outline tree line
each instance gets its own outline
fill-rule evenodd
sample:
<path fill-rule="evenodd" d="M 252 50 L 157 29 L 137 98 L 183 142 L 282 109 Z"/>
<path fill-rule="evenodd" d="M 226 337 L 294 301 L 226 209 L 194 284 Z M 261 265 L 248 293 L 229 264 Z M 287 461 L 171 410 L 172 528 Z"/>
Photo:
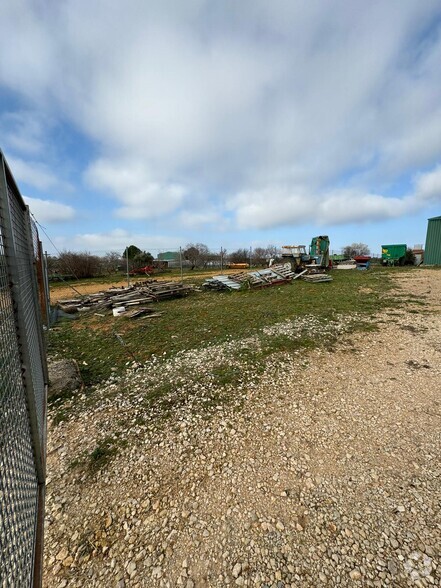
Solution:
<path fill-rule="evenodd" d="M 225 249 L 213 252 L 205 244 L 199 243 L 189 243 L 182 251 L 183 259 L 190 263 L 191 268 L 206 268 L 216 264 L 249 263 L 250 265 L 261 266 L 268 265 L 270 259 L 280 258 L 280 249 L 276 246 L 271 244 L 266 247 L 242 248 L 229 252 Z"/>
<path fill-rule="evenodd" d="M 48 267 L 49 275 L 59 275 L 76 277 L 81 279 L 113 274 L 119 272 L 125 272 L 128 264 L 130 271 L 142 267 L 151 266 L 154 262 L 154 256 L 148 251 L 144 251 L 134 245 L 130 245 L 123 252 L 111 251 L 102 256 L 95 255 L 88 252 L 75 252 L 67 250 L 60 252 L 58 256 L 48 256 Z M 193 269 L 200 268 L 214 267 L 231 263 L 250 263 L 256 266 L 266 266 L 271 259 L 280 257 L 280 251 L 274 244 L 266 247 L 257 247 L 249 249 L 242 248 L 228 253 L 225 248 L 218 251 L 211 251 L 204 243 L 189 243 L 181 251 L 182 260 L 185 264 Z"/>
<path fill-rule="evenodd" d="M 51 255 L 48 259 L 48 269 L 50 275 L 58 274 L 72 276 L 80 279 L 107 275 L 126 271 L 127 260 L 130 272 L 135 269 L 152 265 L 155 257 L 148 251 L 144 251 L 134 245 L 129 245 L 123 252 L 111 251 L 102 256 L 95 255 L 88 252 L 63 251 L 56 257 Z M 281 258 L 281 250 L 276 245 L 270 244 L 265 247 L 241 248 L 228 252 L 225 248 L 218 251 L 213 251 L 204 243 L 188 243 L 180 252 L 183 262 L 192 269 L 201 269 L 211 267 L 227 266 L 228 264 L 247 263 L 251 266 L 260 267 L 267 266 L 272 259 L 278 262 Z M 349 259 L 356 255 L 369 255 L 370 251 L 367 245 L 363 243 L 353 243 L 342 248 L 342 254 Z"/>

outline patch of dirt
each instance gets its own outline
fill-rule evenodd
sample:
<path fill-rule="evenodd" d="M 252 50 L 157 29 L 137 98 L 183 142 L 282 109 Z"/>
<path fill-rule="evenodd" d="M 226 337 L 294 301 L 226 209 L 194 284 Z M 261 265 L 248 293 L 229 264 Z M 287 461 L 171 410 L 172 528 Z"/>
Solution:
<path fill-rule="evenodd" d="M 55 287 L 50 288 L 50 298 L 51 304 L 54 304 L 60 300 L 69 300 L 79 298 L 79 295 L 86 295 L 96 293 L 114 287 L 120 287 L 127 284 L 127 280 L 123 279 L 110 283 L 77 283 L 73 284 L 74 290 L 71 286 Z"/>
<path fill-rule="evenodd" d="M 372 288 L 368 287 L 364 287 L 362 286 L 358 288 L 358 292 L 362 293 L 369 294 L 373 292 Z"/>
<path fill-rule="evenodd" d="M 215 406 L 209 414 L 201 408 L 210 380 L 201 378 L 199 402 L 181 405 L 161 427 L 151 426 L 148 410 L 142 408 L 143 384 L 142 371 L 132 377 L 132 385 L 118 393 L 118 382 L 108 381 L 102 403 L 55 427 L 49 420 L 49 444 L 44 587 L 178 587 L 193 588 L 243 586 L 280 588 L 332 586 L 405 587 L 441 586 L 441 405 L 441 348 L 438 341 L 441 330 L 441 271 L 419 270 L 397 275 L 399 291 L 425 298 L 424 312 L 411 313 L 408 306 L 395 308 L 392 321 L 380 314 L 377 332 L 350 334 L 350 353 L 344 336 L 334 349 L 275 356 L 266 363 L 264 374 L 252 385 L 233 388 L 237 403 Z M 112 435 L 116 421 L 124 416 L 130 444 L 93 476 L 83 469 L 70 467 L 75 456 L 91 453 L 101 437 Z M 203 354 L 196 357 L 202 375 L 205 358 Z M 177 393 L 183 384 L 176 382 Z M 113 399 L 104 400 L 113 391 Z"/>
<path fill-rule="evenodd" d="M 127 286 L 127 279 L 123 277 L 112 282 L 93 283 L 83 282 L 72 283 L 73 289 L 71 286 L 53 287 L 50 288 L 50 295 L 51 305 L 61 300 L 68 300 L 81 297 L 79 295 L 86 295 L 95 293 L 115 287 Z M 206 278 L 219 274 L 221 270 L 217 269 L 210 272 L 205 272 L 201 273 L 197 271 L 191 274 L 184 274 L 184 282 L 190 282 L 195 279 Z M 181 281 L 181 277 L 178 275 L 159 274 L 150 276 L 155 280 L 168 282 L 175 281 Z M 147 276 L 140 276 L 135 278 L 131 277 L 131 284 L 136 281 L 145 279 Z M 236 274 L 238 270 L 227 270 L 222 271 L 225 274 Z"/>
<path fill-rule="evenodd" d="M 417 297 L 422 301 L 427 301 L 430 305 L 432 311 L 437 311 L 441 310 L 441 300 L 440 296 L 441 282 L 441 270 L 435 269 L 430 269 L 420 268 L 418 269 L 396 275 L 396 281 L 405 291 Z"/>

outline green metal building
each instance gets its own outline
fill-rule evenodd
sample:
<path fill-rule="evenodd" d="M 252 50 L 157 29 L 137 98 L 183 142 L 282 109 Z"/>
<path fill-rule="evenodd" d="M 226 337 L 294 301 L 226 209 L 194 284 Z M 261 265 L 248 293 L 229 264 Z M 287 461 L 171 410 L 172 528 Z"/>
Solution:
<path fill-rule="evenodd" d="M 168 252 L 163 252 L 158 254 L 158 260 L 171 262 L 169 261 L 179 261 L 180 257 L 180 253 L 178 252 L 166 251 Z"/>
<path fill-rule="evenodd" d="M 424 265 L 441 265 L 441 216 L 428 219 L 428 224 L 425 248 L 424 257 Z"/>

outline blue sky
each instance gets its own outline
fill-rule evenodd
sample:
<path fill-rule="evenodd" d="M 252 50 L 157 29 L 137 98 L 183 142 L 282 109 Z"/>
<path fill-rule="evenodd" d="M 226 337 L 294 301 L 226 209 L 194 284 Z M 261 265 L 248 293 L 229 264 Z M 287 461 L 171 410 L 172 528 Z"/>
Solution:
<path fill-rule="evenodd" d="M 212 2 L 205 0 L 168 0 L 84 1 L 15 0 L 3 5 L 0 23 L 0 144 L 23 195 L 58 249 L 85 250 L 101 254 L 135 244 L 154 253 L 201 241 L 213 249 L 308 243 L 313 235 L 329 234 L 333 251 L 353 242 L 366 242 L 375 254 L 383 243 L 424 243 L 428 217 L 441 215 L 441 3 L 437 0 L 351 0 L 341 1 L 251 0 Z M 53 254 L 53 247 L 42 234 L 45 248 Z"/>

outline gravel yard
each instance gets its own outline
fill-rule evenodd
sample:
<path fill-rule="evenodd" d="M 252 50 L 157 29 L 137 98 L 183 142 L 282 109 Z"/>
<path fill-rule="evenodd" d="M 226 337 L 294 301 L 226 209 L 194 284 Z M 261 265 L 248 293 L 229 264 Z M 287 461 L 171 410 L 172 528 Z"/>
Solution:
<path fill-rule="evenodd" d="M 189 588 L 251 586 L 274 588 L 336 586 L 441 586 L 441 271 L 417 270 L 396 275 L 400 291 L 420 297 L 426 305 L 407 303 L 405 307 L 384 311 L 374 319 L 379 329 L 353 333 L 350 327 L 357 317 L 341 317 L 325 327 L 338 333 L 338 342 L 331 347 L 274 354 L 243 385 L 232 383 L 223 387 L 226 403 L 209 379 L 220 355 L 234 368 L 237 354 L 260 344 L 255 338 L 181 354 L 161 363 L 162 385 L 170 388 L 159 404 L 143 402 L 145 388 L 154 387 L 151 368 L 130 368 L 125 376 L 112 378 L 96 392 L 102 400 L 57 425 L 50 411 L 44 587 L 180 587 Z M 321 326 L 304 317 L 299 323 L 270 327 L 296 338 L 296 328 L 318 333 Z M 167 411 L 167 418 L 160 421 L 161 411 Z"/>

